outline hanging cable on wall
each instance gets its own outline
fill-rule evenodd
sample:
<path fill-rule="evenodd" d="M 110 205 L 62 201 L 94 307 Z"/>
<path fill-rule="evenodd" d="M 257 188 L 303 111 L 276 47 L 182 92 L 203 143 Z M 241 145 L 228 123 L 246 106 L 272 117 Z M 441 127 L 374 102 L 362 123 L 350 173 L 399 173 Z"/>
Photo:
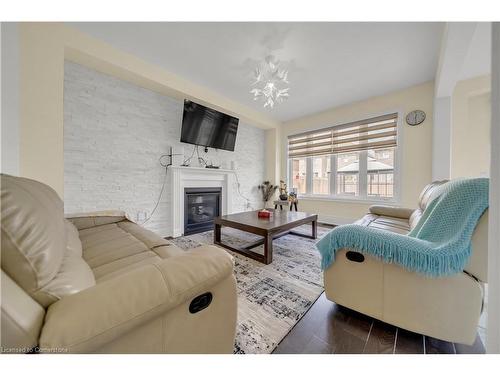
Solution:
<path fill-rule="evenodd" d="M 164 192 L 168 175 L 168 169 L 172 164 L 172 156 L 184 155 L 182 154 L 172 154 L 172 150 L 169 154 L 164 154 L 159 157 L 158 161 L 161 167 L 165 168 L 165 172 L 162 184 L 158 198 L 152 211 L 148 218 L 145 219 L 141 224 L 141 225 L 146 223 L 152 218 L 156 211 L 158 207 Z M 241 185 L 239 180 L 238 173 L 234 171 L 236 182 L 237 191 L 238 195 L 246 201 L 247 207 L 251 207 L 250 204 L 250 200 L 246 196 L 242 194 L 240 189 Z M 202 161 L 206 164 L 205 160 L 199 156 L 198 146 L 194 146 L 192 154 L 188 158 L 183 161 L 183 166 L 187 166 L 196 153 L 199 161 Z M 168 158 L 166 157 L 170 158 L 168 162 L 165 161 L 164 158 Z"/>
<path fill-rule="evenodd" d="M 162 197 L 166 184 L 168 173 L 168 167 L 172 165 L 172 158 L 173 156 L 184 155 L 182 154 L 173 154 L 171 149 L 170 154 L 164 154 L 160 156 L 158 160 L 160 165 L 164 168 L 165 168 L 165 172 L 161 189 L 158 198 L 154 207 L 151 213 L 148 218 L 144 220 L 141 224 L 145 224 L 146 223 L 152 218 L 158 207 Z M 169 162 L 165 162 L 163 159 L 166 157 L 169 157 Z M 194 151 L 193 154 L 194 156 Z"/>
<path fill-rule="evenodd" d="M 250 199 L 249 199 L 241 193 L 240 188 L 241 185 L 239 181 L 238 174 L 235 170 L 234 173 L 234 174 L 236 178 L 237 186 L 237 191 L 238 195 L 246 201 L 247 205 L 247 207 L 250 207 Z"/>
<path fill-rule="evenodd" d="M 193 147 L 193 151 L 191 155 L 183 161 L 182 166 L 189 166 L 189 164 L 188 164 L 191 160 L 193 157 L 195 152 L 197 152 L 197 150 L 198 146 L 196 145 L 194 146 Z"/>
<path fill-rule="evenodd" d="M 203 164 L 203 165 L 207 166 L 207 163 L 205 159 L 201 157 L 200 157 L 199 153 L 198 146 L 196 146 L 196 150 L 198 161 L 199 164 Z M 207 152 L 207 149 L 204 151 Z"/>

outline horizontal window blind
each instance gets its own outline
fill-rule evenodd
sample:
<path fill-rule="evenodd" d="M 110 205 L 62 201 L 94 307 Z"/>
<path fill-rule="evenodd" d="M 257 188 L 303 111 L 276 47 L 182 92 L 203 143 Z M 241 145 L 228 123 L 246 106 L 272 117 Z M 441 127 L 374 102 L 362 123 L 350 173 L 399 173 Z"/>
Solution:
<path fill-rule="evenodd" d="M 397 113 L 385 115 L 350 123 L 294 135 L 288 137 L 288 154 L 289 158 L 312 156 L 340 153 L 353 152 L 370 149 L 393 147 L 397 146 Z"/>

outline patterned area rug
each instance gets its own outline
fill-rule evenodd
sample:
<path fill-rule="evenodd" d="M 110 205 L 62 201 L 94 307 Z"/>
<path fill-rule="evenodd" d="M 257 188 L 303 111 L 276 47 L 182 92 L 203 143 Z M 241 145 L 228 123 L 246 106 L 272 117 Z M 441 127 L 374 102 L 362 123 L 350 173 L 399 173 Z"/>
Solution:
<path fill-rule="evenodd" d="M 228 251 L 234 257 L 238 296 L 238 322 L 234 352 L 242 354 L 254 354 L 271 353 L 278 344 L 308 310 L 323 291 L 323 278 L 321 270 L 319 253 L 314 246 L 315 240 L 292 235 L 287 235 L 273 240 L 273 263 L 266 265 L 239 254 Z M 259 240 L 258 236 L 230 228 L 222 228 L 222 241 L 237 247 Z M 213 244 L 213 231 L 172 239 L 176 245 L 186 250 L 205 244 Z M 331 228 L 318 227 L 318 238 L 326 234 Z M 309 234 L 311 230 L 310 224 L 295 229 Z M 263 254 L 263 245 L 251 250 Z"/>

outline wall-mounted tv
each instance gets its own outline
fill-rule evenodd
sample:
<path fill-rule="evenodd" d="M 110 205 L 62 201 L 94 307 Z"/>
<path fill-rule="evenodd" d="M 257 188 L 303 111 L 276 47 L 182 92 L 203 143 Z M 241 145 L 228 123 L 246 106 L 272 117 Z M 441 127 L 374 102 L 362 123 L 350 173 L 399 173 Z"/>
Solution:
<path fill-rule="evenodd" d="M 181 135 L 181 142 L 219 149 L 234 151 L 235 144 L 238 127 L 239 119 L 229 115 L 209 108 L 191 101 L 185 99 Z"/>

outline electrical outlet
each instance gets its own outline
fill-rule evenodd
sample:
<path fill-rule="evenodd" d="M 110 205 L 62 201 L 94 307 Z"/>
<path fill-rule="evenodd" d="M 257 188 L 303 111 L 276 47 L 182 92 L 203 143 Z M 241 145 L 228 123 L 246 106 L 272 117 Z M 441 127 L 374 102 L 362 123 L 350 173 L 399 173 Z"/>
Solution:
<path fill-rule="evenodd" d="M 147 218 L 147 211 L 138 211 L 137 214 L 137 220 L 138 222 L 142 222 L 146 220 Z"/>

